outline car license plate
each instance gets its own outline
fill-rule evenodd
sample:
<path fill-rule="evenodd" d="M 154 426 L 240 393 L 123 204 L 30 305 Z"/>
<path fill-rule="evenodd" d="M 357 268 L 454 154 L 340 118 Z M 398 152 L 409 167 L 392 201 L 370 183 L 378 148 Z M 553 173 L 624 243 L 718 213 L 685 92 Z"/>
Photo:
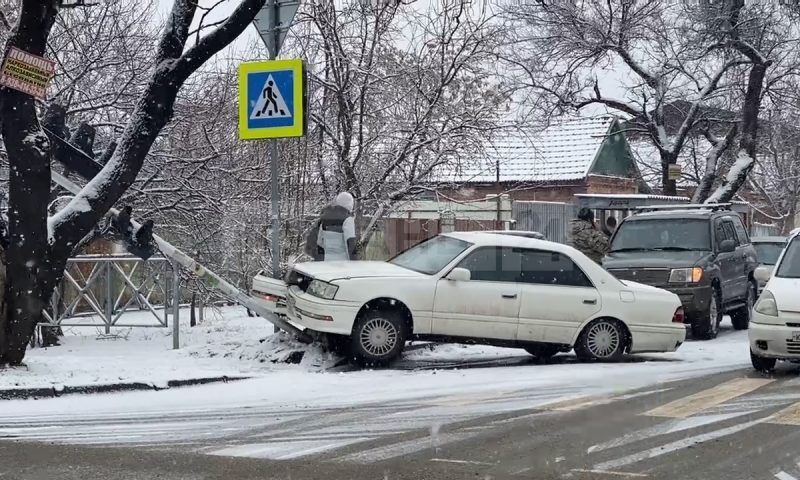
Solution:
<path fill-rule="evenodd" d="M 793 341 L 797 342 L 800 341 L 800 332 L 796 331 L 792 332 L 792 341 Z"/>

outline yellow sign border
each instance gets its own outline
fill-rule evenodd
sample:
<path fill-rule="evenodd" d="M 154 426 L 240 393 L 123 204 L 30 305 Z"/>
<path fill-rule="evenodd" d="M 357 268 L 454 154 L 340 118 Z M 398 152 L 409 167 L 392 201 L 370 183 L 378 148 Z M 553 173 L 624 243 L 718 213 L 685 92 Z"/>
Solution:
<path fill-rule="evenodd" d="M 291 59 L 287 60 L 274 60 L 240 63 L 238 73 L 239 107 L 238 127 L 240 140 L 266 139 L 275 138 L 301 137 L 305 134 L 304 85 L 304 67 L 302 59 Z M 293 87 L 293 118 L 294 122 L 293 126 L 266 128 L 248 128 L 247 123 L 248 112 L 247 97 L 247 76 L 252 73 L 281 71 L 292 70 L 294 74 Z"/>

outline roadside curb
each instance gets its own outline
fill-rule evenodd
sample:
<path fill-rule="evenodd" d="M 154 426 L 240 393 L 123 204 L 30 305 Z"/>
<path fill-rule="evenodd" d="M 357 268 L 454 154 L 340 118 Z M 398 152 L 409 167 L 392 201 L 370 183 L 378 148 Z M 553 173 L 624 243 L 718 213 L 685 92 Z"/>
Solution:
<path fill-rule="evenodd" d="M 133 382 L 108 384 L 65 386 L 60 385 L 43 388 L 22 388 L 0 389 L 0 400 L 36 399 L 41 398 L 53 398 L 73 394 L 91 394 L 130 391 L 155 390 L 161 390 L 214 383 L 225 383 L 251 378 L 246 376 L 237 377 L 223 376 L 218 376 L 166 381 L 166 383 L 155 383 Z"/>

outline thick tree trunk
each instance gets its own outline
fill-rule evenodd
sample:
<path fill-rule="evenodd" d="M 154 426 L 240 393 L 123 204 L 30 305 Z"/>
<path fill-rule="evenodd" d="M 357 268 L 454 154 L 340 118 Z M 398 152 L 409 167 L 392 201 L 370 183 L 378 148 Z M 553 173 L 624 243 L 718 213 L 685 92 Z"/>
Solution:
<path fill-rule="evenodd" d="M 4 331 L 0 352 L 0 363 L 19 364 L 23 359 L 29 340 L 42 316 L 42 310 L 55 284 L 52 277 L 53 267 L 50 263 L 47 223 L 47 206 L 50 190 L 50 144 L 39 124 L 33 97 L 10 89 L 3 89 L 0 93 L 0 115 L 3 119 L 2 133 L 10 164 L 9 185 L 9 248 L 7 252 L 6 286 L 7 314 L 0 328 Z M 43 55 L 49 33 L 58 10 L 59 0 L 40 1 L 24 0 L 22 6 L 19 22 L 8 44 L 36 55 Z"/>
<path fill-rule="evenodd" d="M 717 140 L 712 149 L 706 156 L 705 172 L 698 186 L 692 199 L 692 203 L 702 203 L 709 197 L 715 181 L 717 177 L 717 166 L 722 155 L 726 152 L 733 142 L 738 131 L 738 124 L 734 124 L 729 129 L 723 139 Z"/>
<path fill-rule="evenodd" d="M 746 180 L 755 163 L 757 150 L 758 116 L 761 102 L 764 80 L 770 62 L 754 63 L 749 73 L 748 84 L 742 111 L 741 128 L 742 132 L 738 148 L 737 158 L 727 175 L 723 184 L 707 199 L 707 203 L 728 202 L 732 199 Z"/>

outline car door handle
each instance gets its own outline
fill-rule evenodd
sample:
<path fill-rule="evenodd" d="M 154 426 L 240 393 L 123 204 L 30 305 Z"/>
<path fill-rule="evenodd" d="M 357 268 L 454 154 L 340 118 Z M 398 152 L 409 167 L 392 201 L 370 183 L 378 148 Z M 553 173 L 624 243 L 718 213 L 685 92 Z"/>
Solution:
<path fill-rule="evenodd" d="M 597 302 L 597 300 L 595 299 L 584 299 L 583 302 L 583 304 L 591 305 L 595 305 Z"/>
<path fill-rule="evenodd" d="M 502 298 L 507 299 L 515 299 L 517 298 L 517 294 L 502 294 Z"/>

